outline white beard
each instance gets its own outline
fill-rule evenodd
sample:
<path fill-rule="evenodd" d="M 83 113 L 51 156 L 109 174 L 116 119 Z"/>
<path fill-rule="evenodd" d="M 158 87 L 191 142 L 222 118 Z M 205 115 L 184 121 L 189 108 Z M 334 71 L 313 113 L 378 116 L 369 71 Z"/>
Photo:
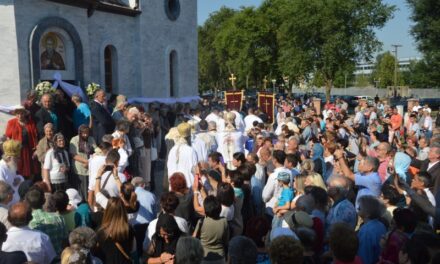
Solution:
<path fill-rule="evenodd" d="M 14 173 L 16 173 L 18 168 L 18 166 L 16 162 L 14 161 L 10 161 L 6 163 L 9 170 L 10 170 Z"/>

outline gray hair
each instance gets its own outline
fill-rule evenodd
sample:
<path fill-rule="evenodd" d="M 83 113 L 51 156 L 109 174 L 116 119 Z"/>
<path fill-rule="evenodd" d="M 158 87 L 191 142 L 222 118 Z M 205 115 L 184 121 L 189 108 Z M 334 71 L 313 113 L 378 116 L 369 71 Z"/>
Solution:
<path fill-rule="evenodd" d="M 234 264 L 255 264 L 257 257 L 257 247 L 254 241 L 253 241 L 247 237 L 243 236 L 236 236 L 230 240 L 228 250 L 230 259 L 229 263 Z"/>
<path fill-rule="evenodd" d="M 187 236 L 183 236 L 179 238 L 176 247 L 175 255 L 176 257 L 176 264 L 198 264 L 202 262 L 204 255 L 204 251 L 202 246 L 200 240 L 192 237 Z"/>
<path fill-rule="evenodd" d="M 44 130 L 50 127 L 52 130 L 54 127 L 53 123 L 46 123 L 43 128 L 44 128 Z"/>
<path fill-rule="evenodd" d="M 299 145 L 300 141 L 299 138 L 296 136 L 290 136 L 288 139 L 288 141 L 296 141 Z"/>
<path fill-rule="evenodd" d="M 369 195 L 365 195 L 360 197 L 358 201 L 359 207 L 359 211 L 362 211 L 368 218 L 369 219 L 376 219 L 380 218 L 383 214 L 385 209 L 385 207 L 381 201 L 377 198 L 375 196 Z"/>
<path fill-rule="evenodd" d="M 335 187 L 341 195 L 345 197 L 347 195 L 349 188 L 349 184 L 347 178 L 344 177 L 339 175 L 333 175 L 329 178 L 328 182 L 329 186 Z"/>
<path fill-rule="evenodd" d="M 93 229 L 83 226 L 85 227 L 79 227 L 74 229 L 69 235 L 69 242 L 70 246 L 75 244 L 80 246 L 81 247 L 90 249 L 94 247 L 96 245 L 97 241 L 97 235 Z"/>
<path fill-rule="evenodd" d="M 373 167 L 373 171 L 377 171 L 379 166 L 379 160 L 377 158 L 370 156 L 368 156 L 364 158 L 365 160 L 369 165 Z"/>
<path fill-rule="evenodd" d="M 143 187 L 141 186 L 145 184 L 145 180 L 141 177 L 134 177 L 131 181 L 131 184 L 132 182 L 133 186 L 138 187 Z"/>
<path fill-rule="evenodd" d="M 12 194 L 14 192 L 11 186 L 7 183 L 3 181 L 0 181 L 0 203 L 4 204 L 8 198 L 9 194 Z"/>

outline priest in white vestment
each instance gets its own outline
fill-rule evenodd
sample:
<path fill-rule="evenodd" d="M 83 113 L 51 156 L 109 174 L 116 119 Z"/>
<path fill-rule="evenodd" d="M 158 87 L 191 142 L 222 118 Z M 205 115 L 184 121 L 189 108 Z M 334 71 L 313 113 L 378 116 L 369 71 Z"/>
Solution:
<path fill-rule="evenodd" d="M 224 161 L 227 165 L 228 169 L 234 169 L 232 163 L 233 157 L 233 153 L 240 152 L 244 153 L 244 145 L 246 141 L 246 136 L 244 136 L 242 132 L 237 130 L 235 126 L 235 121 L 236 117 L 233 112 L 228 112 L 226 115 L 226 121 L 225 119 L 226 125 L 224 131 L 217 133 L 216 138 L 218 145 L 217 151 L 222 154 Z"/>
<path fill-rule="evenodd" d="M 187 183 L 187 187 L 190 189 L 194 181 L 193 167 L 197 165 L 197 154 L 193 148 L 189 145 L 191 134 L 191 126 L 185 122 L 178 125 L 177 129 L 179 133 L 179 138 L 176 143 L 171 149 L 168 156 L 167 166 L 168 170 L 168 178 L 170 178 L 172 174 L 176 172 L 180 172 L 184 174 Z"/>
<path fill-rule="evenodd" d="M 14 140 L 8 140 L 3 143 L 3 151 L 4 153 L 2 158 L 0 161 L 0 181 L 4 181 L 13 188 L 14 192 L 13 199 L 8 205 L 8 207 L 21 200 L 20 199 L 18 192 L 19 185 L 25 180 L 21 175 L 16 174 L 18 163 L 18 159 L 20 155 L 21 151 L 21 142 Z"/>

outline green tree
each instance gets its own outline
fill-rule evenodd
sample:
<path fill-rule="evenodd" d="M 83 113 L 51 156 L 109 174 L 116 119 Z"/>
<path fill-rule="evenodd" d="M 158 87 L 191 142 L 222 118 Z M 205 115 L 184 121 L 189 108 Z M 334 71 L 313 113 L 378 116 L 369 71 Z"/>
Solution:
<path fill-rule="evenodd" d="M 246 87 L 247 90 L 252 84 L 256 87 L 260 86 L 261 82 L 265 75 L 269 75 L 269 70 L 275 62 L 276 58 L 276 45 L 274 42 L 274 34 L 267 17 L 258 10 L 252 7 L 243 8 L 227 21 L 214 39 L 213 45 L 216 51 L 217 58 L 225 58 L 224 62 L 229 72 L 238 76 L 237 87 Z"/>
<path fill-rule="evenodd" d="M 225 64 L 224 63 L 225 59 L 217 54 L 213 44 L 218 33 L 223 29 L 224 25 L 237 11 L 223 6 L 219 11 L 212 13 L 203 26 L 198 27 L 198 58 L 199 80 L 199 90 L 202 91 L 213 89 L 222 89 L 226 87 L 226 78 L 229 72 Z"/>
<path fill-rule="evenodd" d="M 355 63 L 362 59 L 367 60 L 380 48 L 381 44 L 377 39 L 374 30 L 382 27 L 392 16 L 394 6 L 383 4 L 381 0 L 362 1 L 361 5 L 358 0 L 275 0 L 270 3 L 281 6 L 279 15 L 283 18 L 278 32 L 279 52 L 279 66 L 281 71 L 297 78 L 304 76 L 311 72 L 320 72 L 325 80 L 327 101 L 329 99 L 332 86 L 338 72 L 345 72 L 354 67 Z"/>
<path fill-rule="evenodd" d="M 424 79 L 424 83 L 419 83 L 425 86 L 440 87 L 440 5 L 438 0 L 406 0 L 412 10 L 412 19 L 415 23 L 412 28 L 411 33 L 415 37 L 419 50 L 424 54 L 424 60 L 417 67 L 424 68 L 425 72 L 416 72 L 419 76 L 417 81 Z"/>
<path fill-rule="evenodd" d="M 375 66 L 372 75 L 373 82 L 378 80 L 378 88 L 386 88 L 389 86 L 393 86 L 394 84 L 394 71 L 395 67 L 396 59 L 390 52 L 387 52 L 380 54 L 377 56 Z"/>

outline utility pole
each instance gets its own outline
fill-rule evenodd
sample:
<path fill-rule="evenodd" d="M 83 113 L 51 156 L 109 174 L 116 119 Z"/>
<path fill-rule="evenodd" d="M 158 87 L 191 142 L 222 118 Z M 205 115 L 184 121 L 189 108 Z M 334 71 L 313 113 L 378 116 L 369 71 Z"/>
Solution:
<path fill-rule="evenodd" d="M 399 44 L 393 44 L 391 45 L 394 49 L 395 61 L 394 78 L 394 92 L 396 91 L 397 87 L 397 79 L 398 63 L 398 48 L 403 46 Z"/>

